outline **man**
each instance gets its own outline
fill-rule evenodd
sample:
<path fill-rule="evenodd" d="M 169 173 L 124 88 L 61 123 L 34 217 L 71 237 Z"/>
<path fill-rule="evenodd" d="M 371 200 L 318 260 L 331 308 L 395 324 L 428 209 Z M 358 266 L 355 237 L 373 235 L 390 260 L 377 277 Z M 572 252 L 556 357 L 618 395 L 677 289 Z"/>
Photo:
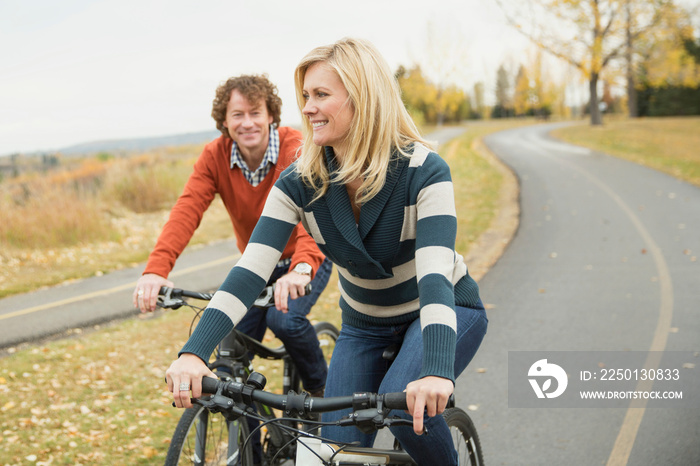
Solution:
<path fill-rule="evenodd" d="M 231 219 L 239 250 L 243 251 L 260 216 L 268 194 L 281 173 L 294 159 L 301 142 L 301 132 L 288 127 L 280 127 L 281 101 L 276 88 L 265 76 L 246 75 L 229 79 L 217 88 L 211 115 L 223 135 L 205 146 L 183 191 L 172 210 L 133 294 L 134 306 L 145 312 L 154 311 L 160 286 L 174 286 L 167 278 L 178 257 L 187 245 L 216 194 L 220 195 Z M 306 316 L 327 284 L 332 265 L 319 250 L 314 241 L 299 223 L 295 229 L 270 280 L 275 282 L 275 307 L 268 310 L 252 308 L 235 328 L 261 341 L 268 326 L 284 344 L 299 370 L 304 388 L 315 396 L 323 396 L 327 369 L 315 331 Z M 312 292 L 305 297 L 304 286 L 311 282 Z M 231 347 L 224 338 L 221 348 Z"/>

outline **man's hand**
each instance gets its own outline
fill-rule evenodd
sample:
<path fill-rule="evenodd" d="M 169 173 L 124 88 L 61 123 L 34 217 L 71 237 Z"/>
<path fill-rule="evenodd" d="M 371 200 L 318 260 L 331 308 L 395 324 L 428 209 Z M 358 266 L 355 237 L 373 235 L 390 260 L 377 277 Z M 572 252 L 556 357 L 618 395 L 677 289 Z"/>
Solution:
<path fill-rule="evenodd" d="M 418 435 L 422 434 L 424 430 L 423 422 L 424 414 L 424 410 L 427 409 L 427 416 L 432 417 L 440 414 L 444 411 L 450 396 L 454 390 L 454 385 L 451 380 L 434 376 L 428 376 L 412 382 L 407 385 L 406 392 L 406 397 L 408 409 L 408 413 L 412 415 L 414 432 Z"/>
<path fill-rule="evenodd" d="M 166 372 L 166 379 L 169 391 L 172 393 L 176 407 L 181 408 L 187 408 L 192 407 L 191 398 L 198 398 L 202 396 L 202 390 L 201 381 L 204 376 L 215 378 L 217 377 L 198 356 L 190 353 L 184 353 L 175 361 L 174 361 Z"/>
<path fill-rule="evenodd" d="M 144 274 L 139 279 L 133 294 L 133 304 L 135 308 L 139 308 L 142 313 L 155 311 L 156 307 L 157 298 L 162 286 L 174 287 L 173 283 L 165 278 L 154 274 Z"/>
<path fill-rule="evenodd" d="M 311 280 L 311 276 L 304 274 L 302 274 L 292 271 L 277 280 L 275 284 L 275 307 L 280 311 L 285 313 L 288 312 L 288 299 L 294 299 L 305 295 L 305 287 Z"/>

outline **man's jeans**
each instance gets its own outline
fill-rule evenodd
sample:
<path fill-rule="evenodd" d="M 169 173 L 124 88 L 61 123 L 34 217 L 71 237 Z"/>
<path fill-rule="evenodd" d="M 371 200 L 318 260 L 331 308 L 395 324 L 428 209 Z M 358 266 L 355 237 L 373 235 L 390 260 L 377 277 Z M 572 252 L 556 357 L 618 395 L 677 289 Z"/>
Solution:
<path fill-rule="evenodd" d="M 272 331 L 284 344 L 299 372 L 304 388 L 308 391 L 315 391 L 324 387 L 326 382 L 327 366 L 314 328 L 306 317 L 317 300 L 320 294 L 326 288 L 332 269 L 332 263 L 326 258 L 317 271 L 311 283 L 312 289 L 310 294 L 288 301 L 289 311 L 285 313 L 280 312 L 274 307 L 263 309 L 254 307 L 250 309 L 235 328 L 261 342 L 268 326 Z M 269 283 L 273 282 L 289 271 L 289 265 L 274 269 Z M 222 342 L 222 347 L 226 347 L 227 336 Z"/>
<path fill-rule="evenodd" d="M 421 370 L 423 349 L 420 320 L 400 326 L 360 328 L 343 325 L 332 356 L 325 393 L 326 397 L 349 395 L 355 392 L 375 392 L 382 393 L 403 391 L 409 382 L 418 379 Z M 457 459 L 449 430 L 442 416 L 424 418 L 427 434 L 420 436 L 415 435 L 411 427 L 392 427 L 391 431 L 405 449 L 419 465 L 457 465 Z M 457 330 L 455 378 L 464 370 L 475 354 L 486 332 L 487 320 L 484 309 L 474 309 L 456 306 Z M 372 446 L 376 434 L 364 434 L 354 427 L 325 426 L 322 432 L 324 437 L 341 442 L 359 441 L 362 446 Z M 401 346 L 398 355 L 392 363 L 382 358 L 383 350 L 392 345 Z M 347 410 L 323 414 L 322 421 L 334 421 L 351 411 Z M 390 414 L 411 419 L 404 411 L 394 411 Z"/>

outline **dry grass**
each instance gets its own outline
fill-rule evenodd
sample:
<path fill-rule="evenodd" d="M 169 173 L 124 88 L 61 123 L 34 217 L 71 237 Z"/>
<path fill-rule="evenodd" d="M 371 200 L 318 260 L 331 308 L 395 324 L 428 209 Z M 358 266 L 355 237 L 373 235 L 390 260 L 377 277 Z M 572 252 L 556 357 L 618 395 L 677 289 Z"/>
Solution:
<path fill-rule="evenodd" d="M 592 127 L 588 125 L 580 125 L 555 130 L 553 135 L 566 141 L 629 160 L 664 172 L 700 187 L 700 117 L 667 117 L 665 118 L 651 118 L 611 120 L 601 127 Z"/>
<path fill-rule="evenodd" d="M 171 435 L 180 413 L 170 406 L 170 397 L 163 382 L 164 372 L 185 340 L 192 315 L 184 309 L 156 314 L 144 319 L 132 319 L 76 334 L 72 338 L 18 351 L 0 361 L 0 457 L 5 465 L 35 464 L 40 465 L 115 465 L 162 464 Z M 506 123 L 470 126 L 466 135 L 440 151 L 451 166 L 455 182 L 459 224 L 458 250 L 465 255 L 482 230 L 489 226 L 501 182 L 498 174 L 473 148 L 475 139 L 490 132 L 520 123 Z M 129 248 L 134 257 L 147 255 L 166 215 L 159 212 L 147 223 L 143 214 L 123 218 L 132 227 L 121 240 L 131 242 Z M 326 320 L 339 325 L 337 276 L 333 276 L 312 312 L 311 320 Z M 82 250 L 73 249 L 76 259 L 90 275 L 103 264 L 85 264 Z M 265 361 L 256 368 L 270 375 L 271 387 L 276 387 L 274 374 L 280 369 Z M 203 235 L 207 230 L 230 231 L 230 227 L 213 228 L 209 223 L 199 228 Z M 119 260 L 119 251 L 104 254 L 100 261 Z M 144 229 L 137 234 L 132 231 L 137 224 Z M 93 249 L 84 256 L 95 256 Z"/>
<path fill-rule="evenodd" d="M 196 155 L 201 151 L 201 146 L 185 146 L 180 148 L 123 159 L 94 160 L 90 159 L 71 164 L 56 171 L 40 176 L 36 173 L 0 183 L 0 210 L 2 217 L 0 224 L 0 298 L 6 296 L 89 276 L 99 275 L 144 261 L 155 243 L 158 234 L 168 215 L 167 210 L 182 190 Z M 215 199 L 191 243 L 198 244 L 229 238 L 231 234 L 230 221 L 220 201 Z"/>

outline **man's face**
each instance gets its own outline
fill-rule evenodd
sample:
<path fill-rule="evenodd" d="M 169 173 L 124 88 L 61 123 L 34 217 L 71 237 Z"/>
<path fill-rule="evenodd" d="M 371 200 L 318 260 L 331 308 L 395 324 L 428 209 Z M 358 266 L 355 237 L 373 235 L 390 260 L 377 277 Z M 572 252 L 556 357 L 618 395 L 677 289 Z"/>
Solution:
<path fill-rule="evenodd" d="M 268 112 L 264 99 L 254 103 L 249 102 L 239 91 L 234 89 L 228 102 L 226 118 L 224 125 L 227 129 L 232 139 L 236 142 L 241 153 L 244 157 L 255 155 L 262 156 L 267 148 L 269 137 L 269 126 L 274 119 Z"/>

